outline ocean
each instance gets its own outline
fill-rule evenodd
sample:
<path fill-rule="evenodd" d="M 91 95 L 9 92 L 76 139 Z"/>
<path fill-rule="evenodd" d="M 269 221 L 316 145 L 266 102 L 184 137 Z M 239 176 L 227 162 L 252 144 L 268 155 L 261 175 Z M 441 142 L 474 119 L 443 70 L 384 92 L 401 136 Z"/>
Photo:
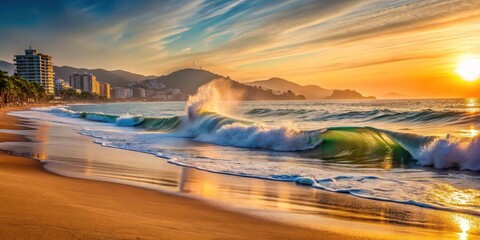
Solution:
<path fill-rule="evenodd" d="M 140 102 L 72 105 L 36 108 L 12 114 L 27 118 L 70 125 L 80 134 L 91 137 L 92 141 L 102 146 L 146 153 L 157 156 L 159 161 L 209 172 L 238 176 L 238 182 L 245 178 L 256 178 L 287 182 L 336 193 L 350 194 L 356 197 L 414 205 L 429 208 L 480 215 L 480 141 L 478 136 L 480 128 L 480 99 L 379 100 L 263 101 L 224 101 L 196 95 L 187 102 Z M 100 166 L 99 175 L 131 181 L 146 181 L 155 175 L 155 171 L 138 163 L 128 167 Z"/>

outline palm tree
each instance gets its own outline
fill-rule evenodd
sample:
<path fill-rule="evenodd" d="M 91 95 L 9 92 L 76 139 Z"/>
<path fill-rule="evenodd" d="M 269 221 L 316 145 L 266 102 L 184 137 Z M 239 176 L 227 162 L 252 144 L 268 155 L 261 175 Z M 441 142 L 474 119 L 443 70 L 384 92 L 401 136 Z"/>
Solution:
<path fill-rule="evenodd" d="M 10 93 L 13 89 L 13 85 L 11 81 L 10 82 L 9 77 L 6 72 L 0 71 L 0 105 L 3 106 L 4 104 L 4 103 L 8 102 L 8 98 Z"/>
<path fill-rule="evenodd" d="M 47 101 L 47 96 L 41 84 L 23 79 L 17 75 L 12 76 L 8 76 L 6 72 L 0 71 L 0 105 L 2 106 L 6 103 L 11 103 L 15 102 L 22 103 L 31 103 L 29 102 L 38 103 Z"/>

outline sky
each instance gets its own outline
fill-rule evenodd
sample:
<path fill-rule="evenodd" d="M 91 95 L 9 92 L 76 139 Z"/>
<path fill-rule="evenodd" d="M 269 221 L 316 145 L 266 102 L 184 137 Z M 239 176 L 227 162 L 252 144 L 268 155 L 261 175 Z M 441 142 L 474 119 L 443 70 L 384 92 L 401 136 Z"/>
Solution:
<path fill-rule="evenodd" d="M 20 54 L 31 45 L 35 49 L 53 56 L 54 64 L 89 68 L 120 69 L 146 75 L 161 75 L 194 65 L 241 81 L 248 81 L 280 77 L 304 85 L 313 84 L 332 89 L 355 89 L 367 95 L 381 96 L 391 91 L 415 97 L 480 97 L 480 81 L 466 82 L 454 72 L 463 57 L 480 55 L 480 0 L 396 0 L 358 0 L 354 1 L 336 0 L 270 1 L 262 0 L 214 1 L 195 0 L 183 1 L 176 0 L 148 1 L 97 0 L 93 1 L 9 0 L 0 0 L 0 59 L 11 62 L 14 54 Z"/>

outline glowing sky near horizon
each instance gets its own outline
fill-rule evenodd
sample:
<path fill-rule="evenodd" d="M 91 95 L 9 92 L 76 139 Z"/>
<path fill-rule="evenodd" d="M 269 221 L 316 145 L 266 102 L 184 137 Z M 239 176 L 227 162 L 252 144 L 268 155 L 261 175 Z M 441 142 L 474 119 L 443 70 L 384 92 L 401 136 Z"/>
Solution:
<path fill-rule="evenodd" d="M 13 55 L 21 53 L 30 45 L 54 57 L 54 64 L 91 68 L 120 69 L 148 75 L 161 75 L 177 69 L 191 66 L 193 59 L 197 66 L 242 81 L 264 79 L 275 76 L 302 84 L 316 84 L 326 88 L 353 88 L 367 95 L 380 96 L 389 92 L 403 93 L 415 97 L 480 97 L 480 81 L 463 82 L 455 72 L 459 59 L 466 55 L 480 55 L 480 0 L 429 0 L 417 1 L 409 0 L 321 1 L 268 1 L 264 0 L 224 1 L 28 1 L 0 0 L 2 11 L 0 15 L 0 59 L 12 62 Z"/>

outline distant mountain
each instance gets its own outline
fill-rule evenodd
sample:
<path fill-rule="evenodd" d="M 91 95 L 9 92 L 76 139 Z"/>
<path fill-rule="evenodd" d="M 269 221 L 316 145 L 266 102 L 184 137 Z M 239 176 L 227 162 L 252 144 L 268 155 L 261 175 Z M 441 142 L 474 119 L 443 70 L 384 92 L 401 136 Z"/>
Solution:
<path fill-rule="evenodd" d="M 390 93 L 385 94 L 381 96 L 381 98 L 388 99 L 402 99 L 411 98 L 411 96 L 410 95 L 402 94 L 394 92 L 390 92 Z"/>
<path fill-rule="evenodd" d="M 375 99 L 375 97 L 365 97 L 353 90 L 328 90 L 315 85 L 310 85 L 304 86 L 279 78 L 273 78 L 245 83 L 240 83 L 218 74 L 199 69 L 184 69 L 165 75 L 159 77 L 153 76 L 146 76 L 122 70 L 116 70 L 110 71 L 102 69 L 94 69 L 78 68 L 67 66 L 54 66 L 55 76 L 63 79 L 67 79 L 74 73 L 82 73 L 87 72 L 95 75 L 98 81 L 110 83 L 113 86 L 119 86 L 134 85 L 150 89 L 154 86 L 164 85 L 166 88 L 179 89 L 183 94 L 194 95 L 199 87 L 215 79 L 222 79 L 232 81 L 231 86 L 236 89 L 240 89 L 245 92 L 246 100 L 272 100 L 315 99 Z M 14 64 L 0 60 L 0 70 L 13 74 L 15 68 Z M 399 96 L 408 96 L 394 93 L 389 93 L 390 98 L 402 98 Z"/>
<path fill-rule="evenodd" d="M 181 92 L 185 94 L 192 95 L 196 93 L 198 88 L 203 85 L 217 79 L 224 81 L 228 81 L 228 83 L 232 89 L 239 90 L 244 93 L 244 100 L 302 100 L 306 98 L 303 96 L 298 96 L 291 92 L 280 94 L 276 94 L 271 90 L 262 89 L 253 86 L 249 86 L 233 80 L 227 77 L 204 70 L 188 68 L 189 69 L 184 69 L 173 72 L 167 75 L 164 75 L 154 79 L 150 79 L 137 83 L 136 86 L 145 88 L 146 89 L 154 89 L 163 86 L 167 89 L 180 89 Z"/>
<path fill-rule="evenodd" d="M 142 81 L 146 79 L 156 78 L 159 76 L 149 75 L 147 76 L 130 72 L 123 70 L 112 70 L 114 71 L 109 71 L 115 74 L 120 75 L 128 79 L 130 79 L 136 81 Z"/>
<path fill-rule="evenodd" d="M 365 97 L 363 96 L 359 93 L 354 90 L 347 89 L 345 90 L 334 90 L 332 94 L 324 99 L 376 99 L 376 97 L 372 96 Z"/>
<path fill-rule="evenodd" d="M 291 91 L 296 94 L 305 96 L 306 99 L 322 99 L 329 96 L 333 91 L 326 89 L 320 87 L 316 85 L 311 85 L 303 86 L 289 81 L 281 78 L 271 78 L 267 80 L 261 80 L 250 82 L 243 83 L 252 86 L 258 86 L 265 89 L 270 89 L 274 91 L 283 92 Z"/>
<path fill-rule="evenodd" d="M 0 70 L 7 72 L 9 75 L 13 75 L 15 69 L 15 65 L 12 63 L 11 63 L 4 61 L 0 60 Z"/>
<path fill-rule="evenodd" d="M 152 88 L 148 86 L 156 85 L 158 83 L 162 83 L 168 88 L 175 88 L 180 89 L 183 93 L 190 94 L 194 94 L 199 87 L 215 79 L 225 78 L 222 76 L 208 71 L 197 69 L 184 69 L 177 71 L 173 72 L 167 75 L 163 75 L 159 77 L 151 79 L 146 80 L 136 85 L 141 85 L 146 88 Z"/>
<path fill-rule="evenodd" d="M 68 79 L 71 74 L 76 73 L 82 73 L 87 72 L 95 75 L 98 81 L 103 82 L 109 83 L 113 86 L 123 86 L 134 83 L 143 80 L 154 77 L 156 76 L 146 76 L 125 71 L 121 70 L 115 70 L 111 71 L 102 69 L 94 69 L 78 68 L 67 66 L 54 66 L 55 77 L 64 79 Z"/>
<path fill-rule="evenodd" d="M 94 69 L 78 68 L 67 66 L 54 66 L 55 77 L 64 79 L 68 79 L 71 74 L 76 73 L 82 73 L 87 72 L 95 75 L 98 81 L 110 83 L 113 86 L 123 86 L 147 79 L 151 78 L 155 78 L 157 76 L 146 76 L 129 72 L 122 70 L 116 70 L 110 71 L 102 69 Z M 14 73 L 15 64 L 0 60 L 0 70 L 8 72 L 10 75 Z"/>

